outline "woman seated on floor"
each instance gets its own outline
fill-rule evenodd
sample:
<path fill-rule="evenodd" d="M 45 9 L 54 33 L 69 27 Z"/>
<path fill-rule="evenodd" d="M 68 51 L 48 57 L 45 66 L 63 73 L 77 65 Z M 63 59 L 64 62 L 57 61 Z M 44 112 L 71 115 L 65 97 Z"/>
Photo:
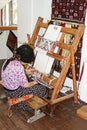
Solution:
<path fill-rule="evenodd" d="M 1 73 L 1 77 L 2 83 L 4 87 L 6 96 L 8 97 L 15 98 L 30 94 L 37 95 L 38 97 L 42 97 L 45 96 L 45 95 L 47 91 L 46 92 L 46 87 L 39 84 L 35 81 L 29 81 L 26 75 L 24 65 L 25 67 L 26 63 L 31 63 L 29 64 L 33 63 L 35 58 L 33 49 L 29 46 L 29 45 L 26 44 L 22 45 L 18 48 L 16 50 L 14 56 L 10 58 L 5 61 L 2 67 Z M 31 108 L 25 103 L 27 102 L 22 102 L 17 105 L 24 110 L 27 110 Z M 27 72 L 32 73 L 34 73 L 36 70 L 32 68 L 28 68 L 27 71 Z"/>

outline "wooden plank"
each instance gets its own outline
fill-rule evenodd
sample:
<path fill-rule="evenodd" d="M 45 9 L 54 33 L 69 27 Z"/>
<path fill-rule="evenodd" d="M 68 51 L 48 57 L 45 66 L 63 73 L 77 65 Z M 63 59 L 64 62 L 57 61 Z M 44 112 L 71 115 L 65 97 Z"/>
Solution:
<path fill-rule="evenodd" d="M 74 97 L 74 93 L 70 93 L 72 94 L 69 94 L 59 98 L 57 98 L 51 101 L 51 104 L 55 104 L 63 101 L 71 98 Z"/>
<path fill-rule="evenodd" d="M 60 61 L 63 59 L 63 56 L 60 55 L 56 53 L 47 53 L 47 55 Z"/>
<path fill-rule="evenodd" d="M 58 46 L 63 49 L 70 50 L 71 49 L 71 45 L 69 45 L 65 43 L 61 42 L 57 42 L 57 46 Z"/>
<path fill-rule="evenodd" d="M 29 107 L 30 106 L 34 109 L 36 110 L 41 108 L 47 105 L 47 102 L 46 102 L 42 99 L 37 96 L 33 96 L 32 98 L 26 101 L 27 103 L 28 105 L 29 103 Z"/>
<path fill-rule="evenodd" d="M 0 30 L 3 31 L 13 30 L 17 30 L 19 28 L 16 26 L 0 26 Z"/>
<path fill-rule="evenodd" d="M 47 30 L 48 24 L 49 23 L 40 23 L 40 25 L 39 26 L 43 28 L 46 28 Z"/>
<path fill-rule="evenodd" d="M 61 32 L 63 32 L 67 34 L 76 34 L 77 29 L 74 29 L 66 27 L 62 27 Z"/>
<path fill-rule="evenodd" d="M 77 110 L 77 115 L 83 119 L 87 120 L 87 105 L 84 105 L 78 109 Z"/>

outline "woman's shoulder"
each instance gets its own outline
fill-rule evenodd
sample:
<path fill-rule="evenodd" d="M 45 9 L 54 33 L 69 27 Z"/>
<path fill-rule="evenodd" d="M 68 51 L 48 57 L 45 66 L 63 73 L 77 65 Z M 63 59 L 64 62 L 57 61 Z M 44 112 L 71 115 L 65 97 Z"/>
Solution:
<path fill-rule="evenodd" d="M 10 68 L 10 72 L 12 69 L 12 71 L 17 72 L 25 70 L 24 69 L 20 61 L 14 60 L 15 61 L 11 61 L 7 67 L 8 67 L 8 71 Z"/>
<path fill-rule="evenodd" d="M 14 60 L 10 62 L 10 65 L 15 66 L 22 66 L 21 62 L 17 60 Z"/>

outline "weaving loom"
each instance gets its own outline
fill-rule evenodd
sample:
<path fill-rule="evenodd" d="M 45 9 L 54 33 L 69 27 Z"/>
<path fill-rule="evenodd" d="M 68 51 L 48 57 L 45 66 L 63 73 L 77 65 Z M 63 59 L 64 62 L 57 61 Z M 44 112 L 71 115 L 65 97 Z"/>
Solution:
<path fill-rule="evenodd" d="M 46 55 L 52 58 L 57 60 L 60 63 L 62 63 L 61 71 L 59 75 L 59 77 L 55 77 L 54 79 L 54 75 L 52 75 L 53 73 L 46 74 L 43 78 L 44 81 L 51 84 L 54 87 L 52 91 L 51 90 L 49 97 L 50 95 L 49 99 L 44 97 L 43 100 L 46 101 L 50 109 L 50 114 L 52 114 L 52 113 L 55 109 L 58 103 L 59 103 L 70 98 L 74 97 L 74 102 L 76 103 L 78 102 L 77 89 L 76 77 L 75 70 L 75 65 L 74 56 L 78 46 L 80 40 L 84 32 L 84 26 L 83 24 L 79 24 L 78 27 L 79 28 L 75 28 L 61 27 L 61 31 L 60 29 L 61 34 L 60 39 L 55 41 L 56 43 L 56 47 L 60 48 L 55 52 L 56 51 L 52 52 L 47 51 Z M 39 34 L 40 29 L 44 28 L 46 33 L 47 28 L 48 30 L 49 24 L 50 23 L 52 22 L 50 21 L 49 21 L 46 23 L 43 22 L 43 18 L 39 17 L 36 24 L 35 28 L 31 37 L 28 42 L 29 45 L 34 49 L 37 47 L 35 46 L 37 38 Z M 70 65 L 72 68 L 72 73 L 73 87 L 73 91 L 70 93 L 66 94 L 62 96 L 60 96 L 60 91 L 64 83 L 65 79 L 67 75 L 68 69 L 69 71 Z M 66 34 L 71 35 L 70 44 L 66 44 L 64 39 L 66 35 Z M 68 51 L 67 55 L 61 55 L 60 50 L 62 49 L 64 51 Z M 53 79 L 55 80 L 52 80 Z"/>

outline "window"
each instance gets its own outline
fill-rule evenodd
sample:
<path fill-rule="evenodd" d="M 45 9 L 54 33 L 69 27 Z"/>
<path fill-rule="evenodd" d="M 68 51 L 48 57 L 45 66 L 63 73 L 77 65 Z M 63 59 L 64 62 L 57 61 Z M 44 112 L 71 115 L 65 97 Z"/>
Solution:
<path fill-rule="evenodd" d="M 1 9 L 1 25 L 3 26 L 7 26 L 15 24 L 17 24 L 17 0 L 11 0 L 11 1 L 7 3 L 4 7 L 4 8 Z"/>
<path fill-rule="evenodd" d="M 17 24 L 17 0 L 13 0 L 12 6 L 13 12 L 13 16 L 12 14 L 13 18 L 13 24 Z"/>

